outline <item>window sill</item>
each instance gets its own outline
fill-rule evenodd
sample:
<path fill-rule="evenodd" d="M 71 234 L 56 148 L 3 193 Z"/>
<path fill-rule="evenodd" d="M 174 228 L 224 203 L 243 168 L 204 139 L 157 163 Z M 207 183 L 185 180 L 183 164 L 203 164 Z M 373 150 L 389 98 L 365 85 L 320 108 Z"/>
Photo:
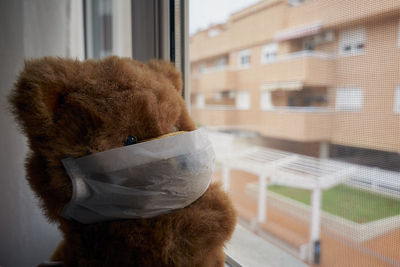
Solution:
<path fill-rule="evenodd" d="M 292 266 L 307 267 L 305 263 L 272 244 L 265 240 L 257 236 L 253 233 L 247 230 L 241 226 L 237 225 L 231 240 L 227 245 L 227 247 L 225 251 L 227 255 L 227 266 L 237 267 L 238 266 L 254 266 L 271 267 Z"/>
<path fill-rule="evenodd" d="M 363 52 L 349 53 L 339 53 L 338 56 L 339 58 L 343 58 L 355 56 L 361 56 L 366 55 L 366 53 L 364 50 Z"/>
<path fill-rule="evenodd" d="M 264 112 L 290 112 L 309 113 L 329 113 L 333 111 L 333 109 L 328 107 L 272 107 L 274 108 L 262 109 L 262 108 L 260 109 Z"/>

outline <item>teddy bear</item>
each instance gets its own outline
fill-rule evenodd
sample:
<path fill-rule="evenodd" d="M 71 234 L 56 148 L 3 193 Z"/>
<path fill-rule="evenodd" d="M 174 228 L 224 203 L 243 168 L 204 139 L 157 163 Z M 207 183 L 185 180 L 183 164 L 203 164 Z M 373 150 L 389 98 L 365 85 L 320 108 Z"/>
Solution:
<path fill-rule="evenodd" d="M 13 112 L 22 132 L 27 136 L 29 148 L 26 163 L 27 181 L 40 201 L 42 210 L 50 222 L 56 223 L 63 236 L 63 240 L 54 251 L 51 260 L 63 262 L 63 266 L 223 266 L 225 261 L 224 246 L 234 231 L 237 215 L 230 199 L 218 183 L 211 183 L 203 194 L 190 205 L 165 214 L 147 218 L 119 219 L 88 223 L 83 223 L 62 216 L 63 210 L 73 197 L 73 187 L 61 160 L 68 158 L 77 158 L 121 147 L 126 139 L 132 135 L 143 142 L 177 131 L 191 132 L 196 129 L 181 95 L 182 87 L 181 75 L 172 64 L 166 61 L 154 60 L 144 63 L 131 59 L 112 56 L 103 59 L 82 61 L 71 59 L 49 57 L 27 60 L 24 67 L 17 80 L 9 98 Z"/>

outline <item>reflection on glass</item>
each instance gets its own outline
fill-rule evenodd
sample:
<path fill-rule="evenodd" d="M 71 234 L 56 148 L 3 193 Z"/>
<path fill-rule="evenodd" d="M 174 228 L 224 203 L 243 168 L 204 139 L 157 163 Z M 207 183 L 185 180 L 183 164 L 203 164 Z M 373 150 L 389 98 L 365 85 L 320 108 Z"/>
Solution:
<path fill-rule="evenodd" d="M 85 3 L 86 45 L 87 58 L 100 58 L 111 55 L 116 55 L 130 57 L 132 54 L 131 23 L 131 2 L 127 0 L 114 1 L 110 0 L 86 0 Z"/>

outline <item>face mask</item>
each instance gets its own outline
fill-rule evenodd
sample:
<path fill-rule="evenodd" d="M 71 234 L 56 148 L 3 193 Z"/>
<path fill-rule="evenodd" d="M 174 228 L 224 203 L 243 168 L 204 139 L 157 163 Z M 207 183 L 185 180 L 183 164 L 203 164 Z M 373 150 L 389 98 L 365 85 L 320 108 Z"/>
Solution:
<path fill-rule="evenodd" d="M 148 218 L 172 212 L 174 210 L 183 208 L 189 205 L 199 198 L 207 189 L 210 183 L 215 163 L 215 155 L 211 144 L 204 129 L 201 129 L 185 133 L 109 150 L 75 159 L 71 158 L 63 159 L 62 162 L 72 182 L 73 188 L 72 200 L 64 208 L 62 216 L 68 219 L 72 219 L 82 223 L 92 223 L 110 220 L 140 218 Z"/>

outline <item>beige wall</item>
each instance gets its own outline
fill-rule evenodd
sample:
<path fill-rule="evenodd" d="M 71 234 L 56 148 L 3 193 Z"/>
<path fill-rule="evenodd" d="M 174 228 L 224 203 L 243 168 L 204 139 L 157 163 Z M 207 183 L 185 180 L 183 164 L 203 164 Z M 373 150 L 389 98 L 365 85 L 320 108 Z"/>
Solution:
<path fill-rule="evenodd" d="M 400 16 L 400 1 L 387 0 L 377 1 L 366 0 L 349 1 L 310 0 L 297 7 L 289 7 L 286 1 L 271 0 L 261 2 L 243 11 L 235 13 L 223 27 L 225 30 L 218 36 L 209 39 L 206 31 L 200 32 L 191 38 L 191 62 L 196 65 L 222 55 L 229 55 L 229 69 L 223 71 L 194 76 L 191 80 L 193 92 L 200 93 L 217 91 L 225 88 L 251 92 L 251 107 L 248 111 L 194 110 L 193 114 L 200 123 L 215 125 L 230 125 L 255 130 L 266 136 L 301 141 L 327 141 L 338 144 L 396 152 L 400 152 L 400 115 L 393 112 L 394 89 L 400 84 L 400 49 L 398 45 Z M 327 92 L 331 113 L 322 114 L 309 112 L 299 113 L 260 110 L 260 96 L 262 83 L 301 81 L 305 87 L 324 88 Z M 261 65 L 261 49 L 262 45 L 272 42 L 275 34 L 284 30 L 312 23 L 317 21 L 322 22 L 323 30 L 334 31 L 334 41 L 316 46 L 315 50 L 336 55 L 333 59 L 317 56 L 307 56 L 292 58 L 283 58 L 287 54 L 302 50 L 302 39 L 279 42 L 278 61 Z M 340 32 L 356 27 L 364 27 L 366 31 L 365 51 L 361 54 L 349 56 L 338 56 Z M 355 112 L 335 112 L 335 88 L 358 87 L 363 89 L 364 100 L 362 110 Z M 247 69 L 238 69 L 238 52 L 248 48 L 251 52 L 251 66 Z M 275 102 L 284 103 L 288 94 L 282 94 Z"/>
<path fill-rule="evenodd" d="M 365 53 L 355 56 L 350 56 L 338 58 L 335 65 L 335 87 L 359 87 L 363 88 L 364 94 L 364 105 L 361 112 L 351 113 L 346 113 L 336 112 L 334 118 L 334 124 L 332 138 L 333 143 L 356 146 L 375 149 L 400 152 L 400 114 L 394 114 L 393 109 L 394 94 L 396 86 L 400 84 L 400 49 L 397 45 L 397 41 L 399 30 L 399 18 L 380 21 L 380 24 L 369 24 L 365 25 L 366 31 L 366 42 Z"/>

